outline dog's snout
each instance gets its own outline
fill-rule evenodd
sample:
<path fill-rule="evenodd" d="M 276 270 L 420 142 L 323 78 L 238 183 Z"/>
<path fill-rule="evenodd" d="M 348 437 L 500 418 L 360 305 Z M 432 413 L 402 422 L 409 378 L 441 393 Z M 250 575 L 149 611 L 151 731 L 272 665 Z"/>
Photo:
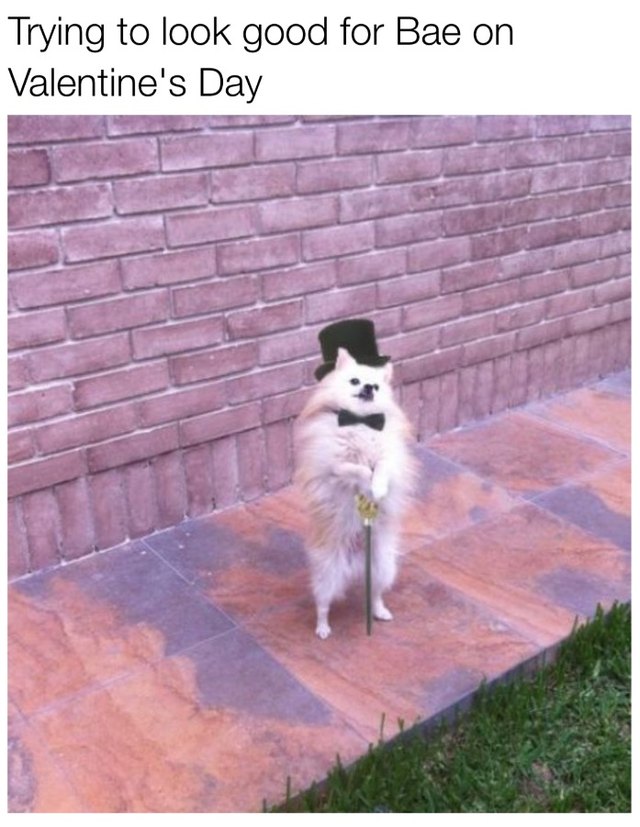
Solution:
<path fill-rule="evenodd" d="M 374 385 L 366 383 L 368 384 L 364 384 L 361 393 L 362 396 L 367 399 L 371 399 L 373 397 Z"/>

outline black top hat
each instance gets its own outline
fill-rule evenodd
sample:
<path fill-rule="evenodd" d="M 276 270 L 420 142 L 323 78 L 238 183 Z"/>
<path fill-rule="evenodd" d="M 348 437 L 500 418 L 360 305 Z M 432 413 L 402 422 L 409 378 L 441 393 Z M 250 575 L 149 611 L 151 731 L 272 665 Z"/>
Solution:
<path fill-rule="evenodd" d="M 379 367 L 387 363 L 391 357 L 379 355 L 376 341 L 374 323 L 368 319 L 347 319 L 330 325 L 321 330 L 318 337 L 320 342 L 324 363 L 315 370 L 315 379 L 320 380 L 334 369 L 339 348 L 345 348 L 358 363 L 374 367 Z"/>

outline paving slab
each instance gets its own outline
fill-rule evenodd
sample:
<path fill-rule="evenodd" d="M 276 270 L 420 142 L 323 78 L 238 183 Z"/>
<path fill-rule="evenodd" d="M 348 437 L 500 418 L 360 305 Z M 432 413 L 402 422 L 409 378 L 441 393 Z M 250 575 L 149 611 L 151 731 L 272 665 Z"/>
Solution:
<path fill-rule="evenodd" d="M 554 647 L 598 607 L 630 599 L 630 374 L 626 373 L 437 436 L 416 448 L 422 476 L 403 530 L 403 556 L 398 579 L 387 600 L 395 619 L 365 634 L 363 589 L 358 587 L 332 610 L 332 636 L 326 641 L 317 640 L 304 549 L 305 509 L 295 488 L 176 526 L 87 558 L 14 581 L 9 588 L 9 811 L 14 812 L 255 812 L 284 798 L 287 782 L 294 793 L 323 778 L 339 754 L 345 764 L 365 753 L 370 744 L 428 720 L 468 698 L 484 680 L 500 679 Z"/>

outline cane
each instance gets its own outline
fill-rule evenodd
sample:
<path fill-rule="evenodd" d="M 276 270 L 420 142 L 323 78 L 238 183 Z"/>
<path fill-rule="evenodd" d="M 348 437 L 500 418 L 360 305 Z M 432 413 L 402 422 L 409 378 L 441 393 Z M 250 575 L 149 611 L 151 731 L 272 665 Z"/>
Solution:
<path fill-rule="evenodd" d="M 365 548 L 365 584 L 366 606 L 366 625 L 367 635 L 370 636 L 372 632 L 372 524 L 378 513 L 378 505 L 362 494 L 356 494 L 356 504 L 359 515 L 363 523 Z"/>

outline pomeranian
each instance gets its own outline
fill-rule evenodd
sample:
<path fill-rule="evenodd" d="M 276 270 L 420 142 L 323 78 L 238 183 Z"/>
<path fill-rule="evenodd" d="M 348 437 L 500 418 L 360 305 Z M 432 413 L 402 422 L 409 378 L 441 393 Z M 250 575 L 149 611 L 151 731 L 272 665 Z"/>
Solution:
<path fill-rule="evenodd" d="M 379 506 L 372 530 L 372 611 L 375 619 L 387 621 L 393 617 L 383 600 L 383 595 L 393 583 L 397 569 L 399 527 L 416 479 L 416 462 L 410 448 L 411 431 L 407 418 L 394 400 L 391 386 L 392 368 L 390 361 L 380 368 L 358 363 L 345 348 L 338 348 L 334 369 L 323 377 L 296 421 L 295 432 L 296 480 L 309 510 L 310 526 L 306 546 L 317 613 L 316 635 L 323 640 L 330 636 L 329 613 L 332 603 L 344 596 L 350 584 L 356 581 L 364 582 L 364 550 L 362 521 L 356 508 L 356 494 L 362 494 Z"/>

